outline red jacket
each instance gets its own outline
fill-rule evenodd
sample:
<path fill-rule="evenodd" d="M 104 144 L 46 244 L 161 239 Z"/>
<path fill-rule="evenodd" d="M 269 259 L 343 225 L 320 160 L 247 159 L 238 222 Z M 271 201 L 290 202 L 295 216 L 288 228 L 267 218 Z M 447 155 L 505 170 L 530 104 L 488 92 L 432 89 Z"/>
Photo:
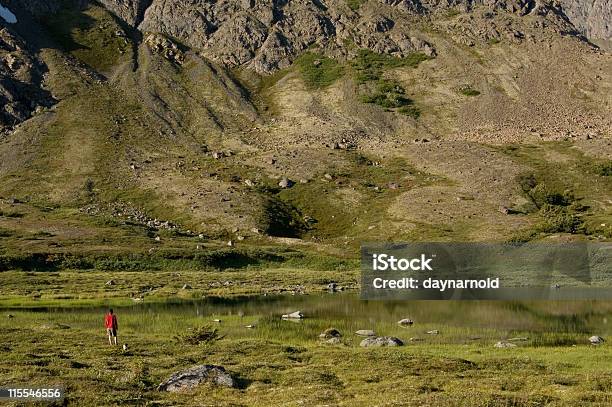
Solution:
<path fill-rule="evenodd" d="M 118 328 L 117 319 L 115 315 L 113 314 L 108 313 L 105 317 L 105 327 L 108 329 L 116 329 Z"/>

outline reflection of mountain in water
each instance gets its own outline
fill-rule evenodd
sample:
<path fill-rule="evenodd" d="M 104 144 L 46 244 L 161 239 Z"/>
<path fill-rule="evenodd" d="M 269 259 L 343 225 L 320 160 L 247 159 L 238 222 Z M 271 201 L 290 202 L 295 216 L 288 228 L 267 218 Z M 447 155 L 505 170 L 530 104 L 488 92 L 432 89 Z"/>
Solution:
<path fill-rule="evenodd" d="M 1 17 L 8 23 L 13 24 L 17 22 L 17 19 L 15 15 L 9 9 L 5 7 L 0 4 L 0 17 Z"/>

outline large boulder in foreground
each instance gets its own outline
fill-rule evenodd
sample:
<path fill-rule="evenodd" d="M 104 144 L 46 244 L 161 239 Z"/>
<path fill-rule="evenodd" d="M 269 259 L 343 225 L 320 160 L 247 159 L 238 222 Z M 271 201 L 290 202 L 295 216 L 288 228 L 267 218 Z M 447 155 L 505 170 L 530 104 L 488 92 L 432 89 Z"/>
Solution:
<path fill-rule="evenodd" d="M 361 347 L 383 347 L 400 346 L 404 346 L 403 342 L 399 339 L 395 337 L 384 336 L 382 337 L 369 337 L 364 339 L 360 344 Z"/>
<path fill-rule="evenodd" d="M 200 365 L 173 374 L 165 381 L 158 386 L 158 391 L 178 392 L 190 390 L 204 382 L 210 382 L 220 386 L 229 387 L 235 387 L 235 382 L 231 375 L 222 366 L 208 365 Z"/>

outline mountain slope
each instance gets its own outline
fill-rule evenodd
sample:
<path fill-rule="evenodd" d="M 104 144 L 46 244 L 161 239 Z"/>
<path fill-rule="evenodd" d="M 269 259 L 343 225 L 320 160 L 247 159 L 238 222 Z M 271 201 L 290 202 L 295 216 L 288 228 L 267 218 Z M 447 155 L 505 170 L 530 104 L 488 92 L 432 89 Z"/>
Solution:
<path fill-rule="evenodd" d="M 173 250 L 190 257 L 202 245 L 221 246 L 230 239 L 239 246 L 278 245 L 340 254 L 366 240 L 527 240 L 548 237 L 603 239 L 611 238 L 610 161 L 611 156 L 611 55 L 588 44 L 555 6 L 531 2 L 460 2 L 442 6 L 435 2 L 384 1 L 350 2 L 203 2 L 185 3 L 176 1 L 76 3 L 71 7 L 33 1 L 7 2 L 20 21 L 16 24 L 3 24 L 1 48 L 5 135 L 0 139 L 0 225 L 5 253 L 113 253 Z"/>

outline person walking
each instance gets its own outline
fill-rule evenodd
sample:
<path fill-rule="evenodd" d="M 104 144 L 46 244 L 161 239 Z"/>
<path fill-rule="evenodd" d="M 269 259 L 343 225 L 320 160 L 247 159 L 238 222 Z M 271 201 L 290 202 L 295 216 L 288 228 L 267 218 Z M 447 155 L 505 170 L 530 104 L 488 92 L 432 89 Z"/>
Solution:
<path fill-rule="evenodd" d="M 113 311 L 113 309 L 109 309 L 108 313 L 105 316 L 105 325 L 108 337 L 109 343 L 111 345 L 117 345 L 117 333 L 118 327 L 117 318 Z"/>

